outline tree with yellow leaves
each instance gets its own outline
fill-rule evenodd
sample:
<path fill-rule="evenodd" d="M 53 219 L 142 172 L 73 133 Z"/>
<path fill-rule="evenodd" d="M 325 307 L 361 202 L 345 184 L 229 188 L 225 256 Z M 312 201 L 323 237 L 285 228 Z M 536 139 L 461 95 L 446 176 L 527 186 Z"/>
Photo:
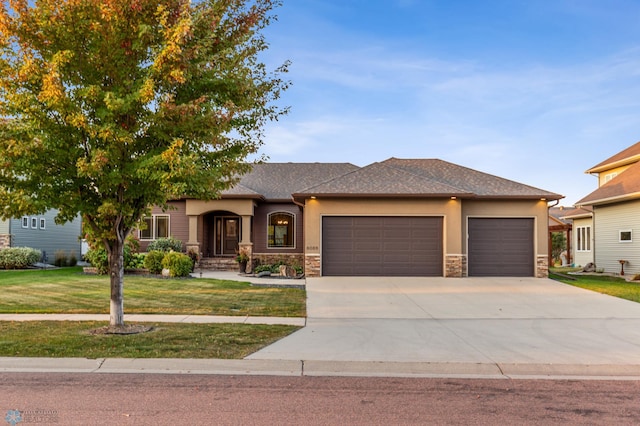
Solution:
<path fill-rule="evenodd" d="M 0 218 L 40 213 L 53 207 L 60 211 L 56 220 L 62 224 L 81 214 L 86 232 L 108 252 L 111 288 L 110 325 L 124 326 L 123 292 L 124 280 L 123 250 L 125 239 L 153 205 L 165 206 L 168 200 L 184 196 L 213 199 L 247 169 L 247 157 L 259 151 L 265 124 L 287 112 L 274 104 L 289 83 L 282 78 L 288 67 L 287 63 L 269 72 L 259 56 L 268 46 L 261 31 L 272 22 L 276 0 L 37 0 L 2 0 L 0 8 Z"/>

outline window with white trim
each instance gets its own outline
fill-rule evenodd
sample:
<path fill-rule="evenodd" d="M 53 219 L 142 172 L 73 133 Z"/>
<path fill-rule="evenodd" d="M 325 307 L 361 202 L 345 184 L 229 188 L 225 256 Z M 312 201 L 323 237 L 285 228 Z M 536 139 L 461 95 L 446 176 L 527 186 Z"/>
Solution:
<path fill-rule="evenodd" d="M 619 233 L 619 242 L 623 243 L 627 243 L 632 242 L 632 230 L 620 230 Z"/>
<path fill-rule="evenodd" d="M 610 181 L 618 175 L 617 171 L 612 173 L 608 174 L 604 176 L 604 182 L 605 184 Z"/>
<path fill-rule="evenodd" d="M 27 216 L 23 216 L 22 219 L 22 228 L 28 229 L 29 227 L 29 217 Z"/>
<path fill-rule="evenodd" d="M 268 248 L 295 248 L 295 237 L 294 233 L 295 227 L 295 217 L 293 214 L 286 212 L 276 212 L 268 214 Z"/>
<path fill-rule="evenodd" d="M 170 225 L 169 215 L 154 215 L 143 218 L 143 222 L 146 224 L 145 229 L 141 229 L 139 232 L 139 236 L 141 240 L 153 240 L 161 238 L 168 238 L 170 234 L 170 230 L 169 223 Z"/>
<path fill-rule="evenodd" d="M 32 217 L 31 220 L 31 228 L 33 229 L 37 229 L 38 222 L 38 218 L 36 217 Z"/>
<path fill-rule="evenodd" d="M 579 252 L 591 252 L 591 226 L 585 226 L 576 228 L 577 244 L 576 250 Z"/>
<path fill-rule="evenodd" d="M 45 230 L 46 228 L 46 219 L 44 218 L 40 218 L 39 221 L 39 227 L 41 230 Z"/>

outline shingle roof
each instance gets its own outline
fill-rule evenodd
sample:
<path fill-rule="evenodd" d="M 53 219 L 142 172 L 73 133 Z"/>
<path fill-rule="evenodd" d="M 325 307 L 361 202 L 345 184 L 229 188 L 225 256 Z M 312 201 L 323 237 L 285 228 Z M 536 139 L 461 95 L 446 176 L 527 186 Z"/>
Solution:
<path fill-rule="evenodd" d="M 478 197 L 505 198 L 546 198 L 552 200 L 560 199 L 564 196 L 506 179 L 455 164 L 437 159 L 402 159 L 392 158 L 385 161 L 384 163 L 432 180 L 438 182 L 447 184 L 456 188 L 460 191 L 471 193 Z"/>
<path fill-rule="evenodd" d="M 592 208 L 588 206 L 580 207 L 563 208 L 558 211 L 558 217 L 563 220 L 569 220 L 588 217 L 591 217 L 593 213 Z M 551 211 L 554 209 L 550 209 L 550 213 Z"/>
<path fill-rule="evenodd" d="M 375 163 L 320 185 L 312 186 L 294 194 L 294 196 L 326 195 L 339 196 L 428 196 L 435 197 L 444 196 L 535 199 L 535 198 L 560 199 L 560 195 L 436 159 L 415 159 L 411 160 L 392 158 L 380 163 Z"/>
<path fill-rule="evenodd" d="M 367 166 L 319 185 L 307 188 L 302 191 L 294 193 L 294 195 L 306 194 L 311 195 L 354 196 L 392 196 L 396 195 L 417 196 L 431 196 L 472 195 L 449 185 L 437 182 L 397 168 L 391 167 L 383 163 L 374 163 Z"/>
<path fill-rule="evenodd" d="M 598 173 L 612 168 L 621 166 L 635 162 L 640 160 L 640 142 L 637 143 L 622 151 L 609 158 L 587 170 L 585 173 Z"/>
<path fill-rule="evenodd" d="M 621 201 L 628 199 L 640 198 L 640 161 L 627 169 L 576 203 L 578 206 L 587 205 L 604 204 Z"/>
<path fill-rule="evenodd" d="M 360 168 L 350 163 L 263 163 L 253 165 L 252 170 L 243 176 L 237 185 L 229 190 L 222 193 L 222 195 L 231 197 L 241 195 L 259 194 L 268 200 L 275 201 L 291 200 L 291 195 L 299 190 L 322 183 Z"/>

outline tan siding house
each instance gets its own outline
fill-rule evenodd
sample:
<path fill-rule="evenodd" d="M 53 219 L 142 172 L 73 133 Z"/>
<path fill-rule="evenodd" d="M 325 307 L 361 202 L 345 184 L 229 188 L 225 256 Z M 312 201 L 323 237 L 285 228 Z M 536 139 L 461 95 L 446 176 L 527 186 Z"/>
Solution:
<path fill-rule="evenodd" d="M 557 194 L 436 159 L 392 159 L 362 167 L 346 163 L 274 163 L 258 164 L 218 200 L 207 201 L 188 199 L 175 202 L 176 209 L 162 213 L 156 209 L 148 220 L 153 231 L 145 234 L 149 241 L 168 231 L 185 242 L 185 250 L 197 250 L 206 259 L 231 259 L 241 252 L 261 263 L 284 262 L 303 267 L 307 276 L 342 275 L 427 276 L 463 277 L 470 275 L 534 276 L 545 277 L 548 272 L 547 216 L 548 202 L 562 198 Z"/>

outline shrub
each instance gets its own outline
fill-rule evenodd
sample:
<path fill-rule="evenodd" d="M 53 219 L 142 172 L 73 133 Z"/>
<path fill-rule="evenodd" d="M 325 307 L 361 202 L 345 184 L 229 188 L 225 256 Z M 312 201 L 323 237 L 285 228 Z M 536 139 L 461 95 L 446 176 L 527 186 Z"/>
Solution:
<path fill-rule="evenodd" d="M 142 253 L 135 253 L 130 256 L 129 264 L 128 262 L 125 266 L 126 269 L 135 269 L 144 268 L 145 266 L 145 261 L 146 255 Z"/>
<path fill-rule="evenodd" d="M 98 274 L 106 274 L 108 271 L 108 257 L 105 248 L 89 249 L 85 255 L 86 260 L 94 267 L 95 267 Z"/>
<path fill-rule="evenodd" d="M 63 250 L 56 250 L 55 255 L 54 265 L 58 267 L 64 267 L 68 265 L 68 262 L 66 254 Z"/>
<path fill-rule="evenodd" d="M 138 265 L 142 265 L 143 259 L 140 258 L 137 253 L 139 245 L 138 240 L 134 237 L 129 236 L 125 241 L 123 253 L 124 268 L 138 268 Z M 108 271 L 108 258 L 106 249 L 100 247 L 98 248 L 91 248 L 85 255 L 85 259 L 91 263 L 97 270 L 97 274 L 106 274 Z"/>
<path fill-rule="evenodd" d="M 168 252 L 172 251 L 177 252 L 182 252 L 182 242 L 172 237 L 167 238 L 160 238 L 150 243 L 147 248 L 147 252 L 156 250 L 161 251 Z"/>
<path fill-rule="evenodd" d="M 0 269 L 21 269 L 37 263 L 41 258 L 42 254 L 40 250 L 27 247 L 16 247 L 12 248 L 7 248 L 0 251 Z"/>
<path fill-rule="evenodd" d="M 148 252 L 144 260 L 144 264 L 145 268 L 149 270 L 150 273 L 157 274 L 161 273 L 162 269 L 163 269 L 162 262 L 164 258 L 166 253 L 162 251 L 156 250 Z"/>
<path fill-rule="evenodd" d="M 169 269 L 169 275 L 172 277 L 184 277 L 189 276 L 193 269 L 193 263 L 190 257 L 185 254 L 180 253 L 176 252 L 168 252 L 164 257 L 162 261 L 162 267 L 168 269 Z"/>

